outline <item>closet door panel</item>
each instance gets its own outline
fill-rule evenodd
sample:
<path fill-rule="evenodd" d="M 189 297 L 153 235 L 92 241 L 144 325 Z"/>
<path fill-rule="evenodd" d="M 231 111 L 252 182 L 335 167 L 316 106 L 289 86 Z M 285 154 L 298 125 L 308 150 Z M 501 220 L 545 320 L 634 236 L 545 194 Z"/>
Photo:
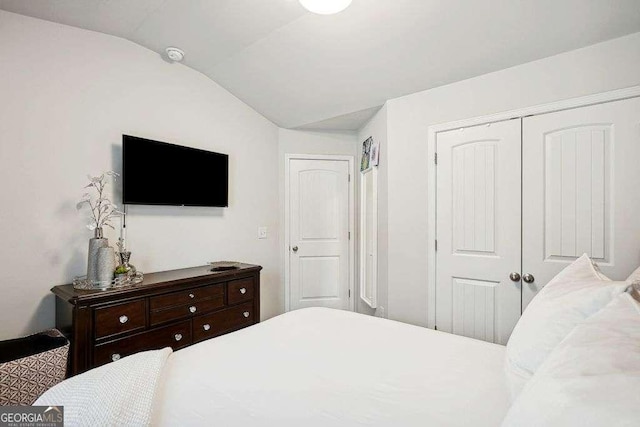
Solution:
<path fill-rule="evenodd" d="M 506 342 L 520 315 L 521 305 L 520 279 L 512 281 L 508 276 L 513 272 L 519 273 L 521 264 L 521 170 L 521 144 L 520 119 L 440 133 L 437 137 L 437 234 L 438 248 L 436 254 L 436 326 L 440 330 L 502 344 Z"/>
<path fill-rule="evenodd" d="M 640 222 L 637 218 L 640 207 L 640 106 L 640 98 L 631 99 L 523 118 L 523 274 L 530 273 L 535 281 L 523 285 L 523 309 L 537 293 L 553 276 L 585 252 L 597 262 L 604 274 L 613 279 L 623 279 L 640 264 Z"/>

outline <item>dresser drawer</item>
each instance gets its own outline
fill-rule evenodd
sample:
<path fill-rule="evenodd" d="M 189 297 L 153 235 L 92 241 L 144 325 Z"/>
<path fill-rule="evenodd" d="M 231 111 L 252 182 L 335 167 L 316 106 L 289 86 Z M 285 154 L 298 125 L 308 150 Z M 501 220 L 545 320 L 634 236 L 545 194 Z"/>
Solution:
<path fill-rule="evenodd" d="M 217 297 L 222 297 L 224 293 L 224 284 L 218 284 L 194 288 L 192 288 L 187 290 L 154 297 L 150 297 L 150 310 L 158 310 L 170 307 L 184 305 L 206 299 Z"/>
<path fill-rule="evenodd" d="M 191 317 L 198 314 L 205 313 L 224 307 L 224 299 L 222 295 L 220 295 L 213 298 L 191 303 L 191 304 L 168 308 L 163 310 L 151 311 L 150 316 L 150 322 L 152 326 L 167 322 L 181 319 Z"/>
<path fill-rule="evenodd" d="M 254 296 L 254 282 L 253 278 L 248 278 L 246 279 L 236 280 L 228 282 L 228 304 L 233 305 L 241 302 L 248 301 L 252 300 Z"/>
<path fill-rule="evenodd" d="M 125 303 L 94 309 L 95 336 L 97 339 L 121 333 L 145 329 L 145 300 L 141 299 Z"/>
<path fill-rule="evenodd" d="M 193 338 L 194 342 L 200 341 L 245 327 L 254 323 L 253 303 L 246 303 L 241 305 L 206 315 L 198 316 L 193 319 Z"/>
<path fill-rule="evenodd" d="M 192 344 L 191 333 L 191 321 L 185 321 L 177 324 L 164 327 L 113 341 L 103 344 L 95 346 L 94 357 L 94 366 L 98 366 L 141 351 L 159 349 L 170 346 L 175 350 Z"/>

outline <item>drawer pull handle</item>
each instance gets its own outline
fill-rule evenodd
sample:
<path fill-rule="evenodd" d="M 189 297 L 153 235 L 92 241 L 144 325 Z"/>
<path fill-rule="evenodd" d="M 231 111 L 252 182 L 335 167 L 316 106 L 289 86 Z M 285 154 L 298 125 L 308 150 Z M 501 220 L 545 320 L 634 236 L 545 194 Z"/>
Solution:
<path fill-rule="evenodd" d="M 117 353 L 113 353 L 111 357 L 112 361 L 114 361 L 114 362 L 120 359 L 121 357 L 121 355 Z"/>
<path fill-rule="evenodd" d="M 204 324 L 203 326 L 203 330 L 206 331 L 210 330 L 210 325 L 208 324 Z"/>
<path fill-rule="evenodd" d="M 129 316 L 123 315 L 119 317 L 119 321 L 121 324 L 125 324 L 129 319 L 128 317 Z"/>
<path fill-rule="evenodd" d="M 189 298 L 193 299 L 195 296 L 193 293 L 190 293 L 189 296 Z"/>
<path fill-rule="evenodd" d="M 179 333 L 174 335 L 175 341 L 179 341 L 183 338 L 182 334 Z"/>
<path fill-rule="evenodd" d="M 248 311 L 244 311 L 246 312 L 243 312 L 243 316 L 246 318 L 247 318 L 251 315 L 250 314 Z"/>
<path fill-rule="evenodd" d="M 189 310 L 191 313 L 195 313 L 197 310 L 196 306 L 191 306 L 190 305 Z"/>
<path fill-rule="evenodd" d="M 240 290 L 239 290 L 241 294 L 245 294 L 246 292 L 246 288 L 242 287 L 244 288 L 240 288 Z"/>

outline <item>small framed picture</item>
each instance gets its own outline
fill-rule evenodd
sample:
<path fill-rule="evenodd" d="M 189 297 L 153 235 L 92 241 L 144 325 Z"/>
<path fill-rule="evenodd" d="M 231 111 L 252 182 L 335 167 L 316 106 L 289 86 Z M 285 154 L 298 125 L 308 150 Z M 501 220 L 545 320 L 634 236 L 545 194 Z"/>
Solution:
<path fill-rule="evenodd" d="M 371 161 L 370 159 L 371 166 L 376 166 L 376 168 L 379 164 L 379 154 L 380 150 L 379 143 L 375 141 L 372 145 L 371 152 Z"/>
<path fill-rule="evenodd" d="M 371 166 L 371 151 L 373 143 L 372 137 L 370 137 L 363 142 L 362 150 L 361 165 L 361 169 L 360 167 L 361 172 L 368 170 Z"/>

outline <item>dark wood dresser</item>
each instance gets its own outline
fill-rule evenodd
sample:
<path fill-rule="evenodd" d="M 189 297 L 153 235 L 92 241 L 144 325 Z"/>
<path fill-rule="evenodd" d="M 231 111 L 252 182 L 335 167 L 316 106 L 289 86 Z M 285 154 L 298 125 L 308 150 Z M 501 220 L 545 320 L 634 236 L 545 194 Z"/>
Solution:
<path fill-rule="evenodd" d="M 70 376 L 137 352 L 170 346 L 176 350 L 207 339 L 240 329 L 260 321 L 260 266 L 241 264 L 240 269 L 212 272 L 210 266 L 196 267 L 156 273 L 145 274 L 143 283 L 130 287 L 99 291 L 75 290 L 71 284 L 53 287 L 52 291 L 56 296 L 56 326 L 71 340 L 70 363 Z"/>

